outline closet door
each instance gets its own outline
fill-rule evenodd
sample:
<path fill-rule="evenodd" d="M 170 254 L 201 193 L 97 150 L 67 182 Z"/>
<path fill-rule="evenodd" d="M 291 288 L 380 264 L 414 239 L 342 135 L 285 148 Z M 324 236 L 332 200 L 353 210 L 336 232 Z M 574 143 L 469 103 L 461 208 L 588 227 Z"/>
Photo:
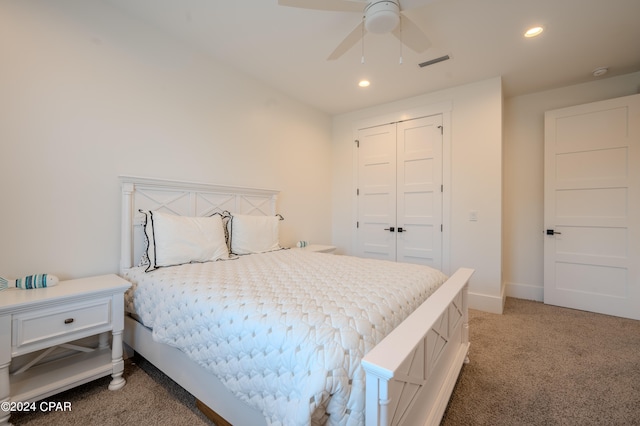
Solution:
<path fill-rule="evenodd" d="M 424 264 L 438 269 L 442 268 L 442 118 L 438 115 L 397 123 L 397 223 L 396 257 L 397 261 Z"/>
<path fill-rule="evenodd" d="M 357 244 L 358 256 L 396 261 L 396 235 L 395 231 L 396 223 L 396 124 L 389 124 L 360 130 L 358 134 L 358 186 L 357 195 L 358 215 Z"/>
<path fill-rule="evenodd" d="M 427 117 L 362 129 L 358 133 L 358 180 L 357 199 L 358 213 L 357 246 L 358 256 L 429 265 L 441 270 L 442 264 L 442 115 Z"/>

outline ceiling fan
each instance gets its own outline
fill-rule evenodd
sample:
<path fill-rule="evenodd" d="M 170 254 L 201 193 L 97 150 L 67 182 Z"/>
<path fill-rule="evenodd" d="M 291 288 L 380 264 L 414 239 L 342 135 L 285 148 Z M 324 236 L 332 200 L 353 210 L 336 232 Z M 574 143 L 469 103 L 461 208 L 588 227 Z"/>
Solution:
<path fill-rule="evenodd" d="M 421 53 L 432 45 L 429 40 L 419 27 L 404 14 L 405 11 L 424 6 L 435 0 L 370 0 L 366 1 L 360 0 L 278 0 L 279 5 L 293 7 L 319 10 L 353 12 L 361 13 L 363 17 L 362 21 L 337 47 L 328 58 L 328 60 L 335 60 L 345 53 L 364 37 L 367 32 L 379 34 L 391 33 L 405 45 L 416 52 Z"/>

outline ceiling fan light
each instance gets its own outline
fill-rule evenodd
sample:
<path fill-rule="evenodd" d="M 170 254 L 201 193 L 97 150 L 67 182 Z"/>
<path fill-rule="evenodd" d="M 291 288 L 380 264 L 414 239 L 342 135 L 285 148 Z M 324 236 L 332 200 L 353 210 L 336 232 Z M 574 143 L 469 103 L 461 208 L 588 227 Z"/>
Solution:
<path fill-rule="evenodd" d="M 365 27 L 368 32 L 379 34 L 389 33 L 397 27 L 400 22 L 399 5 L 396 1 L 388 0 L 373 2 L 365 9 Z"/>

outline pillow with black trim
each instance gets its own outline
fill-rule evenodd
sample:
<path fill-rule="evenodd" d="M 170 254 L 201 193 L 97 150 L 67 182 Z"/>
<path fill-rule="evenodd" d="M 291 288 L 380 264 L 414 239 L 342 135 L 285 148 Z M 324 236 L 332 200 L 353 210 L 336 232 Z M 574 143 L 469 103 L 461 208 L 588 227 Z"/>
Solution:
<path fill-rule="evenodd" d="M 214 215 L 220 215 L 222 220 L 223 227 L 225 235 L 225 239 L 228 249 L 229 253 L 231 253 L 230 236 L 230 223 L 231 217 L 232 217 L 230 212 L 225 210 L 219 213 L 214 213 Z"/>
<path fill-rule="evenodd" d="M 150 211 L 146 210 L 139 209 L 138 212 L 144 215 L 143 231 L 144 243 L 144 249 L 140 259 L 138 263 L 137 267 L 147 266 L 150 264 L 149 253 L 154 253 L 153 240 L 148 237 L 153 234 L 153 228 L 150 217 Z"/>
<path fill-rule="evenodd" d="M 266 216 L 240 215 L 232 214 L 230 222 L 230 229 L 231 253 L 239 255 L 257 253 L 262 253 L 281 249 L 279 242 L 279 224 L 280 220 L 279 216 Z"/>
<path fill-rule="evenodd" d="M 205 262 L 229 258 L 229 251 L 226 242 L 224 229 L 221 215 L 216 214 L 208 217 L 201 217 L 179 216 L 156 211 L 143 212 L 147 217 L 145 225 L 145 234 L 148 240 L 146 253 L 148 259 L 147 272 L 162 267 L 195 262 Z"/>

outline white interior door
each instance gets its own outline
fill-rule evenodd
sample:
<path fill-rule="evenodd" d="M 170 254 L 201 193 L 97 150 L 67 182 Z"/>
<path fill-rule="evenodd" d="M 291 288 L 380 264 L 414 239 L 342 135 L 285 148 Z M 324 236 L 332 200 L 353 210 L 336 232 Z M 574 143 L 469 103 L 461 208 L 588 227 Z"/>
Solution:
<path fill-rule="evenodd" d="M 640 278 L 638 267 L 640 256 L 640 95 L 621 98 L 547 112 L 545 116 L 545 188 L 544 303 L 636 319 L 640 319 Z"/>
<path fill-rule="evenodd" d="M 442 270 L 442 115 L 437 115 L 403 122 L 397 124 L 397 252 L 397 261 L 424 264 Z"/>
<path fill-rule="evenodd" d="M 358 130 L 358 209 L 357 250 L 359 256 L 395 261 L 396 251 L 395 245 L 396 207 L 396 124 L 391 124 Z"/>
<path fill-rule="evenodd" d="M 358 133 L 358 208 L 357 253 L 361 256 L 389 260 L 425 264 L 442 270 L 442 115 L 427 117 L 362 129 Z"/>

